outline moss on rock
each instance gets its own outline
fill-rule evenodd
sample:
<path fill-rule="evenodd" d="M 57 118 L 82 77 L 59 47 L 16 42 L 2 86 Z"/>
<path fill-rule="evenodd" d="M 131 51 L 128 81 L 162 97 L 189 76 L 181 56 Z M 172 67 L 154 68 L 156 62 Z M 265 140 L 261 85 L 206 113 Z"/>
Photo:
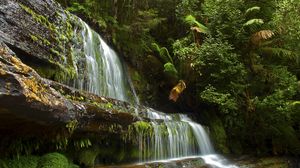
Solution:
<path fill-rule="evenodd" d="M 211 123 L 210 127 L 212 139 L 214 140 L 216 148 L 221 152 L 227 154 L 229 153 L 229 150 L 227 146 L 227 136 L 221 120 L 217 118 L 211 122 Z"/>
<path fill-rule="evenodd" d="M 54 168 L 52 167 L 61 168 L 68 168 L 69 166 L 69 162 L 67 158 L 63 155 L 59 153 L 50 153 L 41 157 L 38 162 L 37 168 Z"/>
<path fill-rule="evenodd" d="M 33 155 L 25 156 L 21 156 L 17 158 L 11 159 L 6 159 L 0 160 L 0 167 L 3 168 L 79 168 L 79 166 L 69 162 L 69 160 L 63 155 L 59 153 L 49 153 L 42 156 L 31 156 Z"/>

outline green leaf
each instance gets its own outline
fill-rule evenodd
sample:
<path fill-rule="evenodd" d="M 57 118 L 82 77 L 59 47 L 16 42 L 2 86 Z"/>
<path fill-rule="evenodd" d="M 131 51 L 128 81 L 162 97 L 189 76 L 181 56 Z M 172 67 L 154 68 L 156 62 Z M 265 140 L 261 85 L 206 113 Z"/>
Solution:
<path fill-rule="evenodd" d="M 207 27 L 197 21 L 195 17 L 191 15 L 189 15 L 185 17 L 185 22 L 191 26 L 197 26 L 201 32 L 205 34 L 209 34 L 209 31 Z"/>
<path fill-rule="evenodd" d="M 261 8 L 257 6 L 253 6 L 253 7 L 247 9 L 245 13 L 247 15 L 251 13 L 257 12 L 260 11 Z"/>
<path fill-rule="evenodd" d="M 167 72 L 165 73 L 169 74 L 173 76 L 177 76 L 178 73 L 174 65 L 170 62 L 167 62 L 169 63 L 164 64 L 164 72 Z"/>
<path fill-rule="evenodd" d="M 254 26 L 259 25 L 261 25 L 265 22 L 261 19 L 250 19 L 252 20 L 248 20 L 245 24 L 243 24 L 244 27 L 251 26 L 256 25 Z"/>
<path fill-rule="evenodd" d="M 156 43 L 152 43 L 152 49 L 157 52 L 158 52 L 158 53 L 160 57 L 164 62 L 165 63 L 169 62 L 173 63 L 173 60 L 170 54 L 169 53 L 168 49 L 165 47 L 161 47 Z"/>

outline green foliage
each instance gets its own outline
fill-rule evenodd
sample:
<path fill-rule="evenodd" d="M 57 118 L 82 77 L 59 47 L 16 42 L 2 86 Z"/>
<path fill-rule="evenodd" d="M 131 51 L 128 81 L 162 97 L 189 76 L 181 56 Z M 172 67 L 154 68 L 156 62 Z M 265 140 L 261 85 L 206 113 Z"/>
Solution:
<path fill-rule="evenodd" d="M 91 0 L 73 0 L 68 2 L 70 11 L 81 14 L 100 27 L 100 31 L 106 34 L 129 62 L 140 69 L 149 78 L 148 82 L 157 89 L 149 92 L 156 92 L 163 87 L 163 83 L 169 82 L 170 76 L 183 78 L 188 85 L 185 95 L 177 105 L 183 108 L 194 109 L 195 113 L 201 109 L 209 111 L 207 121 L 212 128 L 214 134 L 220 134 L 216 141 L 218 148 L 224 152 L 228 152 L 226 145 L 230 147 L 230 151 L 238 153 L 244 152 L 262 154 L 266 153 L 283 154 L 299 154 L 299 140 L 300 136 L 299 123 L 299 88 L 297 88 L 297 81 L 300 75 L 298 61 L 300 55 L 299 30 L 300 22 L 298 18 L 300 6 L 300 2 L 293 0 L 271 1 L 267 0 L 257 1 L 235 0 L 162 0 L 119 1 L 115 4 L 108 0 L 99 1 Z M 143 136 L 151 136 L 153 129 L 150 123 L 144 122 L 137 122 L 129 127 L 130 137 Z M 199 30 L 198 45 L 190 32 L 190 27 L 195 27 Z M 38 37 L 30 37 L 35 41 L 44 41 Z M 111 105 L 103 105 L 104 109 L 109 109 Z M 143 86 L 148 87 L 148 83 L 144 81 Z M 214 116 L 220 116 L 218 121 Z"/>
<path fill-rule="evenodd" d="M 257 6 L 253 6 L 255 7 L 248 8 L 245 13 L 247 15 L 251 14 L 255 12 L 257 12 L 261 10 L 261 7 Z"/>
<path fill-rule="evenodd" d="M 94 165 L 95 160 L 97 156 L 100 152 L 100 151 L 97 147 L 93 147 L 95 148 L 86 149 L 80 152 L 79 157 L 79 162 L 87 167 L 93 167 Z"/>
<path fill-rule="evenodd" d="M 177 78 L 178 73 L 175 67 L 172 63 L 168 62 L 169 63 L 164 64 L 164 72 L 168 74 Z"/>
<path fill-rule="evenodd" d="M 235 99 L 233 97 L 230 93 L 220 93 L 215 90 L 217 89 L 211 86 L 209 86 L 205 88 L 205 90 L 200 93 L 200 96 L 203 101 L 210 103 L 216 104 L 220 108 L 219 110 L 225 113 L 228 113 L 228 110 L 238 110 L 238 106 Z"/>
<path fill-rule="evenodd" d="M 239 149 L 243 148 L 247 151 L 247 146 L 255 147 L 257 153 L 272 152 L 277 154 L 288 152 L 295 154 L 299 154 L 299 137 L 296 136 L 295 123 L 292 117 L 296 112 L 294 108 L 297 103 L 294 99 L 297 91 L 296 87 L 297 79 L 291 72 L 296 66 L 294 66 L 297 61 L 297 45 L 300 44 L 293 41 L 288 41 L 288 36 L 290 39 L 298 32 L 293 32 L 290 36 L 286 33 L 288 29 L 291 31 L 299 25 L 295 19 L 290 18 L 294 13 L 289 16 L 289 23 L 283 19 L 284 13 L 282 12 L 300 5 L 298 2 L 291 1 L 279 2 L 268 2 L 269 5 L 278 5 L 278 10 L 272 9 L 275 14 L 272 19 L 271 8 L 266 13 L 267 8 L 260 3 L 250 2 L 239 0 L 228 1 L 224 0 L 217 1 L 207 0 L 202 4 L 202 16 L 207 18 L 207 26 L 210 31 L 210 36 L 205 37 L 201 46 L 194 45 L 190 35 L 176 41 L 173 45 L 174 55 L 183 62 L 188 63 L 194 72 L 198 75 L 197 80 L 196 87 L 198 97 L 196 102 L 205 104 L 207 108 L 222 116 L 222 122 L 227 133 L 227 137 L 237 144 Z M 195 17 L 188 16 L 187 22 L 191 24 L 197 25 Z M 274 33 L 271 28 L 275 21 L 277 25 L 272 28 L 281 29 Z M 272 144 L 272 149 L 266 147 L 269 140 Z M 237 148 L 230 144 L 233 151 L 240 152 Z M 289 28 L 281 24 L 286 23 L 293 27 Z M 250 6 L 250 8 L 243 8 L 243 6 Z M 289 46 L 294 46 L 293 50 Z M 287 137 L 292 137 L 288 141 Z M 293 61 L 293 63 L 286 63 Z"/>
<path fill-rule="evenodd" d="M 212 37 L 217 37 L 221 39 L 225 39 L 230 41 L 231 42 L 240 42 L 244 38 L 243 35 L 244 30 L 242 28 L 246 18 L 243 17 L 243 13 L 241 8 L 245 5 L 243 0 L 230 0 L 232 1 L 224 0 L 217 0 L 219 1 L 211 0 L 205 0 L 202 6 L 203 14 L 203 16 L 207 19 L 208 23 L 207 26 L 211 33 Z"/>
<path fill-rule="evenodd" d="M 188 15 L 199 16 L 202 14 L 199 12 L 199 8 L 201 5 L 201 1 L 197 0 L 183 0 L 179 2 L 176 8 L 176 13 L 178 18 L 182 18 Z"/>
<path fill-rule="evenodd" d="M 38 164 L 39 157 L 35 156 L 21 156 L 12 160 L 9 159 L 5 160 L 0 160 L 0 167 L 3 168 L 37 168 L 37 164 Z"/>
<path fill-rule="evenodd" d="M 232 52 L 232 47 L 228 43 L 224 43 L 218 40 L 214 39 L 208 39 L 198 48 L 193 44 L 184 47 L 180 45 L 180 41 L 174 42 L 174 53 L 178 58 L 186 61 L 191 63 L 191 67 L 201 75 L 201 85 L 215 84 L 215 83 L 228 81 L 228 86 L 231 85 L 242 83 L 246 74 L 243 64 L 239 60 L 238 55 Z M 225 83 L 223 83 L 223 87 L 227 87 Z"/>
<path fill-rule="evenodd" d="M 242 25 L 246 27 L 247 26 L 256 26 L 261 25 L 265 22 L 261 19 L 253 19 L 249 20 L 245 23 Z"/>
<path fill-rule="evenodd" d="M 0 167 L 3 168 L 55 168 L 80 168 L 76 165 L 68 162 L 70 161 L 63 155 L 58 153 L 50 153 L 42 156 L 30 156 L 32 155 L 25 156 L 21 156 L 17 158 L 11 159 L 6 159 L 0 160 Z"/>
<path fill-rule="evenodd" d="M 212 140 L 216 143 L 214 143 L 217 149 L 223 153 L 229 153 L 229 149 L 227 147 L 227 137 L 225 129 L 221 120 L 217 118 L 213 119 L 210 125 L 210 134 L 212 138 Z"/>
<path fill-rule="evenodd" d="M 127 133 L 124 135 L 124 139 L 127 140 L 129 140 L 135 143 L 137 143 L 139 141 L 139 137 L 152 137 L 153 133 L 153 127 L 149 122 L 143 121 L 137 121 L 129 126 L 128 129 Z"/>
<path fill-rule="evenodd" d="M 209 31 L 207 27 L 197 21 L 195 17 L 191 15 L 189 15 L 185 17 L 185 22 L 189 24 L 191 26 L 197 26 L 197 27 L 202 33 L 207 34 L 209 33 Z"/>
<path fill-rule="evenodd" d="M 75 120 L 70 120 L 66 125 L 66 127 L 70 133 L 74 133 L 72 132 L 76 129 L 78 122 L 75 118 Z"/>
<path fill-rule="evenodd" d="M 169 53 L 168 49 L 165 47 L 161 47 L 156 43 L 152 43 L 152 48 L 154 52 L 155 50 L 163 61 L 164 63 L 168 63 L 169 62 L 174 63 L 172 58 Z"/>

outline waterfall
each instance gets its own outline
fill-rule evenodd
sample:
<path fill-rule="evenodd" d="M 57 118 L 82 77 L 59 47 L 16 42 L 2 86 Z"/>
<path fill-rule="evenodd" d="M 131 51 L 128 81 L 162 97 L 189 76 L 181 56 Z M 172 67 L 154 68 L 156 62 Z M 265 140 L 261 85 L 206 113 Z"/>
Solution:
<path fill-rule="evenodd" d="M 78 67 L 77 70 L 78 77 L 72 81 L 72 85 L 76 88 L 81 90 L 85 90 L 91 93 L 120 100 L 130 102 L 129 97 L 127 93 L 127 81 L 122 64 L 115 51 L 110 48 L 100 36 L 100 35 L 90 28 L 86 23 L 79 19 L 82 28 L 81 32 L 81 38 L 83 45 L 83 51 L 85 59 L 85 68 L 83 68 L 83 72 L 79 72 Z"/>
<path fill-rule="evenodd" d="M 205 161 L 207 163 L 216 167 L 235 167 L 233 166 L 227 166 L 226 159 L 214 154 L 215 152 L 204 127 L 194 122 L 185 114 L 167 114 L 148 108 L 143 117 L 145 117 L 149 119 L 153 129 L 152 135 L 146 136 L 143 134 L 138 135 L 139 143 L 139 156 L 140 162 L 144 162 L 162 160 L 167 160 L 176 158 L 191 157 L 197 157 L 201 156 Z M 80 34 L 81 38 L 78 39 L 78 43 L 83 45 L 82 57 L 77 58 L 76 62 L 77 78 L 69 83 L 79 89 L 88 91 L 95 94 L 129 102 L 128 90 L 133 93 L 130 94 L 135 98 L 135 105 L 139 103 L 134 90 L 130 91 L 130 88 L 133 88 L 125 73 L 122 64 L 115 51 L 112 50 L 97 33 L 90 28 L 86 23 L 79 19 L 81 27 L 79 30 L 75 30 L 75 34 Z"/>
<path fill-rule="evenodd" d="M 186 115 L 182 114 L 178 114 L 168 115 L 158 111 L 149 108 L 147 112 L 148 118 L 152 119 L 152 125 L 154 129 L 153 137 L 147 137 L 147 141 L 150 143 L 147 148 L 140 149 L 141 152 L 150 154 L 147 158 L 141 158 L 142 161 L 157 160 L 184 157 L 197 155 L 204 154 L 210 154 L 214 153 L 213 148 L 205 131 L 203 127 L 199 124 L 192 122 L 190 118 Z M 145 143 L 144 141 L 140 143 Z M 151 156 L 151 151 L 153 153 Z"/>
<path fill-rule="evenodd" d="M 140 138 L 139 144 L 140 150 L 140 162 L 162 161 L 162 162 L 175 159 L 189 158 L 196 157 L 200 157 L 208 164 L 216 168 L 237 168 L 237 166 L 229 164 L 227 160 L 223 157 L 215 154 L 215 151 L 206 132 L 205 128 L 201 125 L 192 121 L 186 114 L 167 114 L 148 108 L 146 114 L 150 120 L 151 118 L 154 134 L 147 137 Z"/>

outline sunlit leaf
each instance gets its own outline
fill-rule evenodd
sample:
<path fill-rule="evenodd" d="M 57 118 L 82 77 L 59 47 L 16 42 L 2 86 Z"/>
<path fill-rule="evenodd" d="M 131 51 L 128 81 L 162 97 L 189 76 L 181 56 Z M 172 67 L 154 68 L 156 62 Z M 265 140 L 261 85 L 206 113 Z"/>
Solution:
<path fill-rule="evenodd" d="M 243 24 L 244 27 L 256 25 L 261 25 L 265 22 L 261 19 L 250 19 L 252 20 L 248 20 L 245 24 Z"/>
<path fill-rule="evenodd" d="M 247 15 L 251 13 L 260 11 L 261 8 L 257 6 L 253 6 L 255 7 L 252 7 L 246 10 L 245 14 Z"/>
<path fill-rule="evenodd" d="M 194 16 L 190 15 L 189 15 L 185 17 L 185 22 L 189 24 L 190 26 L 194 27 L 196 26 L 198 31 L 205 34 L 208 34 L 209 32 L 208 28 L 202 24 L 198 22 Z"/>
<path fill-rule="evenodd" d="M 179 97 L 180 94 L 186 89 L 186 85 L 184 81 L 183 80 L 179 80 L 178 84 L 174 87 L 173 88 L 170 93 L 169 98 L 169 100 L 173 100 L 175 103 Z"/>

